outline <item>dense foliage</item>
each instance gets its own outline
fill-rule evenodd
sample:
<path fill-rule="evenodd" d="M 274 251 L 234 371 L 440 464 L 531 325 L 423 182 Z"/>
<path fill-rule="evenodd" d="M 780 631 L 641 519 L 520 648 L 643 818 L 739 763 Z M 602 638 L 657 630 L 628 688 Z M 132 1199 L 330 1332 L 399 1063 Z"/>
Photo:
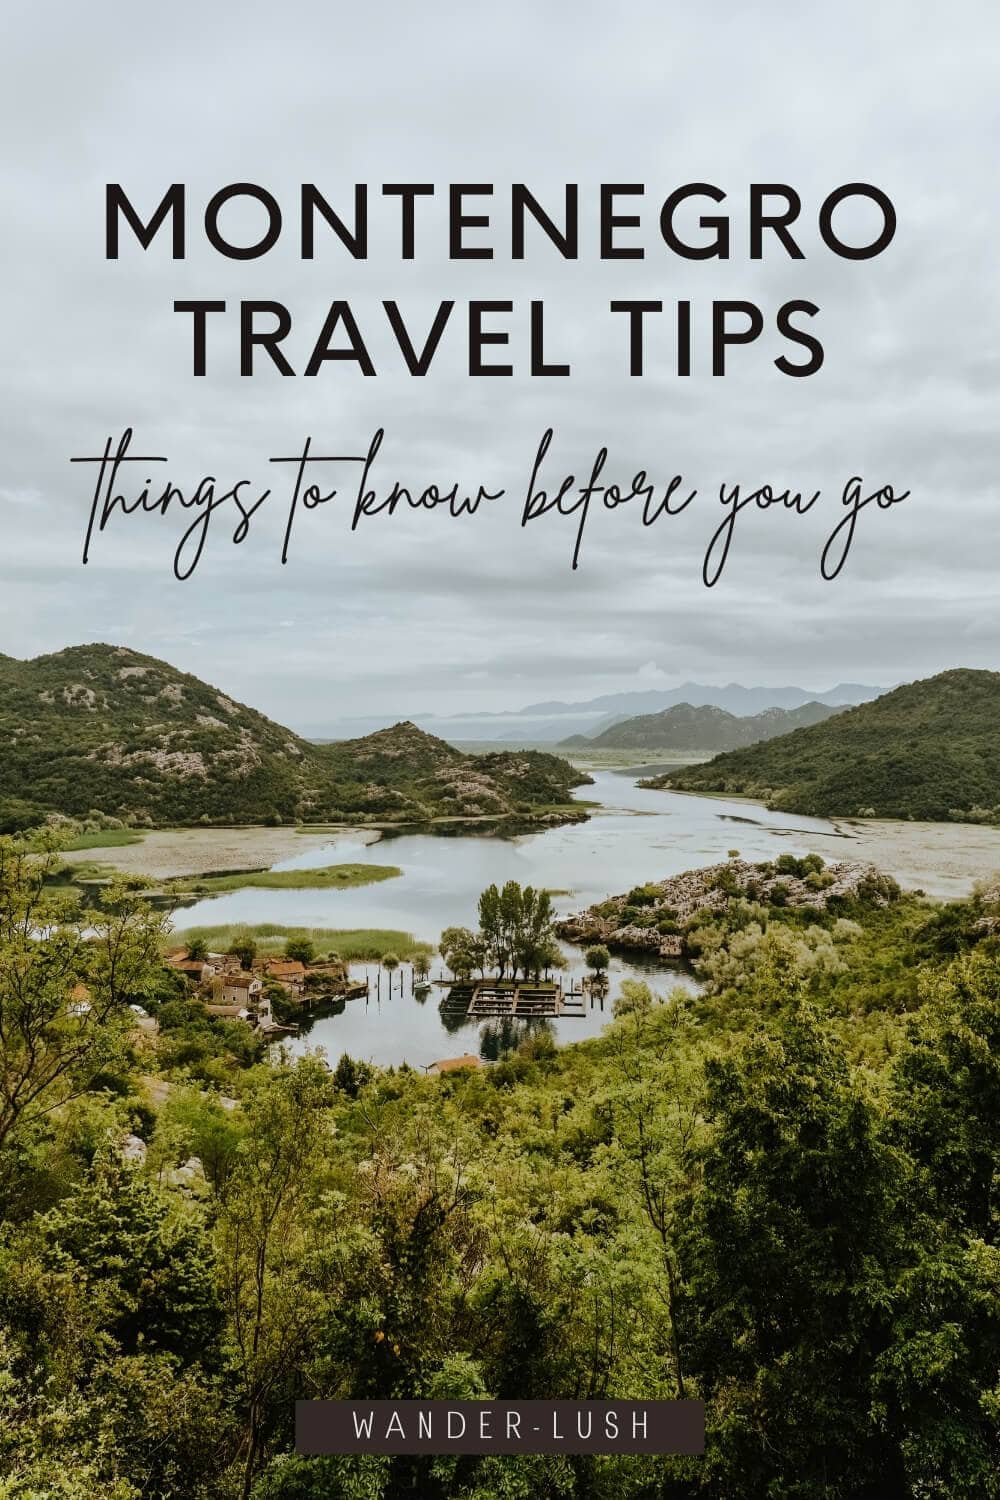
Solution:
<path fill-rule="evenodd" d="M 557 1051 L 543 1025 L 491 1068 L 436 1078 L 341 1060 L 333 1073 L 316 1057 L 266 1063 L 246 1028 L 219 1029 L 156 962 L 160 922 L 119 889 L 90 929 L 46 890 L 34 859 L 0 844 L 0 1495 L 5 1500 L 295 1500 L 538 1497 L 652 1498 L 1000 1497 L 1000 1198 L 1000 899 L 995 891 L 940 909 L 912 898 L 814 913 L 733 898 L 691 932 L 702 988 L 661 998 L 627 982 L 602 1037 Z M 704 1458 L 308 1459 L 292 1454 L 293 1401 L 300 1397 L 667 1397 L 682 1393 L 707 1401 L 708 1445 Z M 155 1048 L 130 1028 L 130 1001 L 160 1019 Z"/>
<path fill-rule="evenodd" d="M 11 833 L 35 825 L 51 812 L 78 818 L 95 813 L 131 824 L 271 822 L 529 815 L 568 803 L 570 789 L 585 779 L 559 758 L 537 752 L 472 757 L 406 723 L 357 740 L 318 745 L 303 739 L 196 678 L 124 647 L 90 644 L 26 662 L 0 656 L 0 828 Z"/>
<path fill-rule="evenodd" d="M 773 807 L 819 816 L 855 816 L 1000 822 L 1000 757 L 997 753 L 997 728 L 1000 723 L 1000 673 L 956 669 L 900 688 L 824 722 L 763 744 L 721 755 L 706 764 L 683 769 L 644 784 L 696 791 L 740 793 L 760 798 Z"/>

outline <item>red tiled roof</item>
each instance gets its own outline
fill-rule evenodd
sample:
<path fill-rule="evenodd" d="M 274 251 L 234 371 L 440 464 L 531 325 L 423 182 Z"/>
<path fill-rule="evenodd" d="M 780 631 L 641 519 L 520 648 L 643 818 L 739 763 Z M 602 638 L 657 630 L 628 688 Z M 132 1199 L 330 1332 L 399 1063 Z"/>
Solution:
<path fill-rule="evenodd" d="M 465 1054 L 458 1057 L 440 1060 L 429 1065 L 429 1069 L 435 1069 L 439 1072 L 446 1072 L 466 1068 L 478 1068 L 482 1066 L 481 1058 L 471 1054 Z"/>
<path fill-rule="evenodd" d="M 286 960 L 270 960 L 266 966 L 266 972 L 274 978 L 305 978 L 305 967 L 300 961 Z"/>

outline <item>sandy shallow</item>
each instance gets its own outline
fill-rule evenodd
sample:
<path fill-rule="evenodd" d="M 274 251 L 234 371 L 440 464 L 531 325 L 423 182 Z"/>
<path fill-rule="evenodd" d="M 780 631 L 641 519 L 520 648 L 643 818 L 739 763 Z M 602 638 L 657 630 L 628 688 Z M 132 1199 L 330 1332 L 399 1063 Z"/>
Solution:
<path fill-rule="evenodd" d="M 835 833 L 809 832 L 809 846 L 826 859 L 869 859 L 907 889 L 921 889 L 929 896 L 954 900 L 966 896 L 976 882 L 1000 875 L 1000 828 L 971 824 L 841 820 L 834 823 Z"/>
<path fill-rule="evenodd" d="M 145 835 L 142 842 L 108 849 L 97 848 L 70 852 L 65 857 L 67 861 L 82 863 L 94 862 L 111 866 L 123 872 L 153 879 L 270 867 L 314 847 L 344 842 L 374 842 L 379 836 L 378 831 L 362 829 L 300 831 L 293 827 L 242 827 L 228 829 L 210 828 L 153 831 Z"/>

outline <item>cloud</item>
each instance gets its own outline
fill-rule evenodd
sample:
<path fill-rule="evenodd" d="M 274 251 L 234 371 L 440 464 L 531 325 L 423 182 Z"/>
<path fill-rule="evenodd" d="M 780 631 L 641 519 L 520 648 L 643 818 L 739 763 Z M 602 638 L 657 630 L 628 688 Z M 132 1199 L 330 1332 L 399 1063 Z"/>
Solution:
<path fill-rule="evenodd" d="M 901 680 L 955 664 L 996 666 L 997 356 L 996 206 L 986 193 L 1000 110 L 995 84 L 993 7 L 975 1 L 913 19 L 903 2 L 794 11 L 778 0 L 684 12 L 641 0 L 621 8 L 527 6 L 344 9 L 302 0 L 281 8 L 178 3 L 124 25 L 117 5 L 16 7 L 8 21 L 0 94 L 9 149 L 0 176 L 7 212 L 0 258 L 5 306 L 0 651 L 27 656 L 81 639 L 126 638 L 295 723 L 352 713 L 459 712 L 694 678 L 767 681 Z M 349 483 L 331 506 L 297 519 L 288 566 L 278 562 L 288 497 L 277 490 L 238 549 L 216 521 L 196 576 L 181 585 L 170 574 L 179 528 L 172 515 L 111 524 L 85 569 L 79 564 L 90 486 L 70 460 L 131 424 L 144 451 L 168 455 L 170 479 L 191 490 L 205 474 L 275 483 L 270 457 L 304 441 L 364 448 L 378 425 L 386 429 L 378 481 L 505 488 L 505 500 L 463 520 L 424 512 L 371 518 L 351 532 Z M 589 515 L 578 570 L 570 569 L 576 521 L 557 515 L 519 526 L 532 456 L 546 427 L 556 432 L 545 475 L 585 474 L 605 444 L 608 476 L 627 484 L 640 466 L 665 485 L 676 472 L 700 490 L 690 512 L 643 528 L 635 506 Z M 373 380 L 332 362 L 314 378 L 239 374 L 236 307 L 242 297 L 282 301 L 292 314 L 289 354 L 301 369 L 332 300 L 350 300 L 379 372 Z M 259 181 L 282 203 L 286 233 L 261 261 L 221 261 L 198 230 L 201 207 L 221 185 Z M 897 239 L 878 261 L 842 261 L 822 249 L 815 214 L 831 188 L 858 179 L 882 185 L 899 211 Z M 103 260 L 103 185 L 118 180 L 148 209 L 175 180 L 188 186 L 190 254 L 176 263 L 164 242 Z M 656 208 L 678 182 L 718 182 L 734 224 L 731 261 L 683 262 L 663 249 Z M 706 591 L 699 576 L 722 482 L 824 490 L 823 504 L 806 516 L 757 512 L 740 517 L 723 581 Z M 297 255 L 296 194 L 305 181 L 345 206 L 358 182 L 371 184 L 370 258 L 356 264 L 327 236 L 310 263 Z M 581 259 L 568 264 L 536 233 L 523 263 L 509 259 L 509 184 L 519 180 L 555 206 L 567 181 L 581 185 Z M 747 258 L 748 184 L 784 180 L 801 192 L 803 260 Z M 817 561 L 850 475 L 913 490 L 898 512 L 864 514 L 844 576 L 824 585 Z M 445 184 L 493 181 L 491 261 L 447 261 Z M 814 300 L 826 360 L 819 375 L 796 381 L 775 371 L 774 311 L 785 299 Z M 595 253 L 600 183 L 640 183 L 642 261 L 602 262 Z M 512 379 L 469 379 L 466 302 L 509 299 Z M 759 344 L 735 351 L 725 380 L 710 375 L 707 338 L 713 297 L 756 300 L 770 324 Z M 427 378 L 407 376 L 381 305 L 395 298 L 412 328 L 426 329 L 442 297 L 457 301 Z M 629 378 L 623 322 L 607 309 L 619 297 L 662 299 L 668 311 L 649 323 L 646 376 Z M 225 298 L 230 308 L 209 333 L 209 374 L 191 375 L 190 326 L 171 309 L 183 297 Z M 408 180 L 438 185 L 419 215 L 416 259 L 400 260 L 398 207 L 379 186 Z M 528 376 L 530 300 L 544 299 L 550 358 L 570 360 L 570 379 Z M 694 306 L 695 370 L 679 379 L 671 307 L 682 298 Z"/>

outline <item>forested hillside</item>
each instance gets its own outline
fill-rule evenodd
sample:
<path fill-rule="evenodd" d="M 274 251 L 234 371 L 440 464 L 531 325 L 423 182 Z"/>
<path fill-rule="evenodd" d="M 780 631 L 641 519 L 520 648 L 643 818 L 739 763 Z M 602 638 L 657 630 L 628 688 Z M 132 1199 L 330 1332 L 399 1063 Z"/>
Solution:
<path fill-rule="evenodd" d="M 0 657 L 0 827 L 11 831 L 35 824 L 51 811 L 79 818 L 95 813 L 131 824 L 240 823 L 390 819 L 525 814 L 568 803 L 570 789 L 586 779 L 557 757 L 535 752 L 472 758 L 406 722 L 358 740 L 321 745 L 311 743 L 211 686 L 156 659 L 119 647 L 91 644 L 28 661 Z"/>
<path fill-rule="evenodd" d="M 957 669 L 901 687 L 873 701 L 845 711 L 826 722 L 750 748 L 720 755 L 704 765 L 685 768 L 644 784 L 684 790 L 739 793 L 764 800 L 771 806 L 817 816 L 870 816 L 935 820 L 1000 822 L 1000 673 Z"/>

